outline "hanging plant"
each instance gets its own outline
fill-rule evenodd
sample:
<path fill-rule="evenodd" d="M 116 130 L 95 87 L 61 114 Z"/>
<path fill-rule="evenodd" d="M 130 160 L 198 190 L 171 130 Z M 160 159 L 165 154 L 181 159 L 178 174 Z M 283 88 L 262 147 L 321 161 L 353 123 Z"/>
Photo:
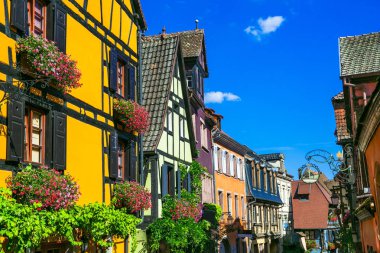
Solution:
<path fill-rule="evenodd" d="M 135 213 L 138 211 L 148 209 L 151 207 L 151 193 L 142 186 L 135 182 L 122 182 L 114 184 L 113 196 L 111 201 L 113 206 L 118 209 L 122 208 L 126 209 L 128 213 Z"/>
<path fill-rule="evenodd" d="M 16 50 L 22 57 L 26 57 L 22 60 L 25 66 L 21 66 L 21 70 L 28 74 L 37 75 L 43 77 L 50 78 L 52 83 L 51 84 L 59 90 L 65 93 L 69 93 L 73 89 L 78 88 L 82 85 L 80 82 L 81 73 L 77 67 L 76 61 L 71 60 L 69 56 L 61 52 L 52 41 L 49 41 L 39 36 L 31 35 L 17 40 Z"/>
<path fill-rule="evenodd" d="M 143 133 L 146 132 L 149 126 L 149 114 L 145 108 L 134 101 L 130 100 L 118 99 L 114 99 L 113 106 L 115 112 L 115 116 L 125 127 L 127 131 L 135 131 L 139 133 Z"/>
<path fill-rule="evenodd" d="M 70 175 L 63 175 L 58 172 L 59 171 L 42 168 L 35 169 L 30 165 L 24 169 L 13 177 L 7 177 L 6 182 L 7 187 L 11 190 L 15 199 L 19 203 L 27 205 L 31 205 L 36 203 L 41 205 L 37 210 L 58 210 L 64 208 L 68 208 L 73 206 L 80 196 L 79 187 Z"/>

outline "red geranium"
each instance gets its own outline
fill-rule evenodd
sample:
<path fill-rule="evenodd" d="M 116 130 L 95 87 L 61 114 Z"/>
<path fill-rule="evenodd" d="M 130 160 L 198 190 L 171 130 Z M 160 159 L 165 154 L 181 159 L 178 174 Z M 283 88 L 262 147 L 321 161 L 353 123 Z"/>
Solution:
<path fill-rule="evenodd" d="M 114 186 L 112 201 L 111 201 L 113 205 L 117 208 L 126 208 L 129 213 L 134 213 L 141 210 L 147 209 L 151 207 L 151 196 L 150 192 L 136 182 L 124 182 L 120 183 L 116 183 Z"/>
<path fill-rule="evenodd" d="M 63 175 L 59 172 L 53 169 L 52 170 L 44 168 L 33 169 L 31 166 L 29 166 L 19 172 L 13 177 L 8 177 L 6 180 L 7 187 L 12 191 L 14 197 L 18 203 L 25 204 L 29 204 L 40 203 L 41 205 L 40 209 L 57 210 L 64 208 L 68 208 L 74 205 L 75 201 L 80 197 L 79 187 L 70 175 Z"/>
<path fill-rule="evenodd" d="M 145 108 L 134 101 L 130 100 L 119 99 L 115 99 L 113 104 L 116 115 L 119 121 L 123 123 L 127 131 L 136 131 L 139 133 L 144 133 L 148 129 L 149 125 L 149 114 Z"/>

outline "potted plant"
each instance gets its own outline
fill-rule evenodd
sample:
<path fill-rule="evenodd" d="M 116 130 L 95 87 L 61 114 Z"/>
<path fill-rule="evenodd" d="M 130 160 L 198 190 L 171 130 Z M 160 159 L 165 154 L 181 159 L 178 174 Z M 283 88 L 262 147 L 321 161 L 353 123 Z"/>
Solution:
<path fill-rule="evenodd" d="M 130 100 L 118 99 L 114 99 L 113 105 L 114 111 L 114 115 L 117 120 L 122 123 L 126 130 L 131 132 L 135 131 L 138 133 L 143 133 L 148 130 L 149 124 L 149 114 L 145 108 L 134 101 Z"/>
<path fill-rule="evenodd" d="M 123 208 L 127 210 L 128 213 L 132 214 L 136 214 L 138 211 L 148 209 L 151 207 L 151 196 L 150 192 L 136 182 L 131 182 L 125 181 L 127 182 L 119 182 L 114 185 L 113 194 L 111 202 L 114 207 L 119 209 Z"/>
<path fill-rule="evenodd" d="M 20 67 L 21 71 L 38 79 L 50 79 L 50 83 L 51 85 L 64 93 L 68 93 L 72 90 L 81 86 L 80 80 L 81 74 L 75 61 L 71 60 L 69 56 L 61 52 L 52 41 L 49 41 L 39 36 L 31 35 L 17 40 L 16 50 L 20 57 Z"/>
<path fill-rule="evenodd" d="M 11 191 L 14 197 L 18 203 L 26 205 L 40 204 L 39 210 L 58 210 L 63 208 L 66 209 L 73 206 L 80 196 L 79 187 L 70 175 L 63 175 L 59 172 L 53 169 L 42 168 L 33 168 L 30 164 L 20 172 L 18 172 L 15 176 L 6 178 L 6 185 Z"/>

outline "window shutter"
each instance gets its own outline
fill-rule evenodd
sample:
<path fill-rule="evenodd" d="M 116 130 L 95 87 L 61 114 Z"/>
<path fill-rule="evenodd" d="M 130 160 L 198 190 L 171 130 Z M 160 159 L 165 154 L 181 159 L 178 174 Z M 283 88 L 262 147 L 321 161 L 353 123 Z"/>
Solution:
<path fill-rule="evenodd" d="M 66 15 L 67 17 L 66 11 L 61 5 L 57 4 L 55 5 L 54 22 L 54 41 L 55 41 L 58 48 L 64 53 L 66 53 Z"/>
<path fill-rule="evenodd" d="M 163 197 L 167 195 L 168 193 L 168 177 L 167 179 L 168 173 L 168 168 L 166 164 L 165 163 L 162 167 L 161 180 L 161 197 Z"/>
<path fill-rule="evenodd" d="M 187 191 L 190 193 L 192 190 L 191 174 L 189 173 L 188 172 L 186 178 L 187 176 Z"/>
<path fill-rule="evenodd" d="M 129 179 L 131 180 L 138 181 L 136 180 L 137 170 L 136 172 L 137 165 L 136 167 L 137 163 L 136 149 L 135 142 L 131 142 L 130 150 L 129 155 L 130 153 L 130 162 L 129 166 L 130 168 L 130 172 Z"/>
<path fill-rule="evenodd" d="M 129 99 L 134 100 L 135 100 L 135 67 L 130 65 L 128 67 L 128 89 L 129 87 L 128 93 Z"/>
<path fill-rule="evenodd" d="M 111 48 L 110 53 L 109 73 L 109 89 L 113 92 L 115 92 L 117 89 L 117 53 L 116 48 Z"/>
<path fill-rule="evenodd" d="M 181 180 L 181 171 L 178 169 L 176 172 L 177 175 L 176 175 L 177 193 L 178 198 L 181 198 L 181 185 L 182 187 Z"/>
<path fill-rule="evenodd" d="M 8 102 L 8 127 L 7 150 L 7 160 L 12 161 L 17 161 L 19 162 L 23 160 L 24 142 L 25 127 L 24 126 L 24 116 L 25 110 L 23 101 L 18 101 L 14 100 Z"/>
<path fill-rule="evenodd" d="M 23 33 L 27 33 L 28 31 L 28 21 L 27 4 L 27 0 L 12 0 L 11 3 L 11 25 L 16 28 L 21 32 Z"/>
<path fill-rule="evenodd" d="M 229 175 L 230 175 L 230 156 L 227 152 L 225 158 L 226 156 L 226 174 Z"/>
<path fill-rule="evenodd" d="M 55 111 L 54 113 L 53 132 L 53 167 L 58 170 L 64 170 L 66 167 L 66 115 L 63 113 Z"/>
<path fill-rule="evenodd" d="M 116 132 L 111 132 L 109 142 L 109 177 L 112 179 L 116 179 L 118 176 L 118 136 Z"/>

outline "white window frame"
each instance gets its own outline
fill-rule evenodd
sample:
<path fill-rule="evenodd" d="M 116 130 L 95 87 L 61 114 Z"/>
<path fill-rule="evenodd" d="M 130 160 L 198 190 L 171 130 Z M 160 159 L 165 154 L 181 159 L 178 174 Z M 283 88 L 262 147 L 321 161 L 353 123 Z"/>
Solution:
<path fill-rule="evenodd" d="M 170 110 L 168 110 L 167 121 L 167 128 L 169 132 L 173 132 L 173 112 Z"/>
<path fill-rule="evenodd" d="M 237 178 L 242 179 L 241 170 L 241 165 L 240 167 L 241 160 L 239 157 L 237 160 L 236 166 L 238 167 L 236 168 L 237 174 Z"/>
<path fill-rule="evenodd" d="M 214 170 L 217 171 L 218 169 L 219 164 L 218 163 L 218 147 L 216 146 L 213 147 L 213 152 L 214 166 Z"/>
<path fill-rule="evenodd" d="M 235 157 L 232 153 L 230 156 L 229 162 L 230 164 L 230 174 L 231 176 L 235 176 L 234 170 L 235 171 L 234 165 L 234 161 Z"/>
<path fill-rule="evenodd" d="M 185 138 L 184 124 L 185 120 L 184 119 L 180 117 L 180 136 L 181 138 Z"/>
<path fill-rule="evenodd" d="M 227 168 L 226 153 L 228 153 L 224 150 L 222 150 L 222 172 L 225 173 L 226 173 Z"/>

